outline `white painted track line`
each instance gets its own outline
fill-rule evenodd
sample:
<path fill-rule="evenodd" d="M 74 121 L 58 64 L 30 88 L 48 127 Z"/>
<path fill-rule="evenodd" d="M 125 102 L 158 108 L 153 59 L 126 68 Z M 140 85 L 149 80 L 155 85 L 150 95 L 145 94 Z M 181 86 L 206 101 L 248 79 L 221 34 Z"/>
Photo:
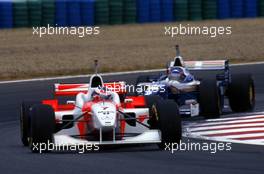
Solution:
<path fill-rule="evenodd" d="M 63 76 L 56 77 L 38 78 L 29 79 L 19 80 L 1 81 L 0 80 L 0 84 L 17 83 L 29 82 L 40 81 L 57 80 L 67 79 L 76 78 L 82 78 L 89 77 L 94 74 L 87 74 L 85 75 L 81 75 Z M 145 73 L 156 72 L 164 71 L 166 69 L 154 69 L 150 70 L 146 70 L 130 71 L 121 72 L 107 73 L 103 73 L 100 75 L 105 76 L 124 75 L 129 74 Z M 263 62 L 246 63 L 234 64 L 229 65 L 231 66 L 242 66 L 255 65 L 264 64 L 264 60 Z"/>
<path fill-rule="evenodd" d="M 54 77 L 40 78 L 27 79 L 21 80 L 16 80 L 4 81 L 0 81 L 0 84 L 15 83 L 27 82 L 42 81 L 55 80 L 59 80 L 75 78 L 84 78 L 92 76 L 94 74 L 87 74 L 85 75 L 81 75 L 65 76 Z M 157 72 L 163 71 L 166 69 L 156 69 L 152 70 L 148 70 L 132 71 L 121 72 L 107 73 L 100 73 L 100 75 L 105 76 L 123 75 L 130 74 L 144 73 Z"/>
<path fill-rule="evenodd" d="M 244 127 L 244 128 L 251 127 L 264 127 L 264 123 L 256 123 L 252 124 L 247 124 L 233 125 L 229 125 L 215 126 L 209 127 L 211 128 L 205 127 L 189 128 L 189 130 L 193 132 L 198 131 L 211 130 L 220 129 L 218 130 L 222 129 L 224 130 L 225 129 L 233 128 L 234 129 L 240 129 Z"/>
<path fill-rule="evenodd" d="M 232 118 L 234 117 L 228 118 L 220 118 L 216 120 L 217 119 L 210 119 L 206 120 L 209 122 L 213 122 L 226 121 L 236 120 L 243 119 L 251 119 L 255 118 L 264 117 L 264 113 L 260 112 L 261 113 L 253 113 L 256 114 L 260 114 L 258 115 L 248 116 L 244 116 L 237 118 Z"/>
<path fill-rule="evenodd" d="M 227 121 L 214 123 L 210 122 L 211 123 L 204 123 L 197 125 L 197 127 L 201 127 L 208 126 L 206 127 L 210 126 L 225 125 L 229 125 L 238 123 L 242 124 L 243 123 L 247 123 L 251 124 L 249 123 L 260 122 L 264 122 L 264 118 L 256 118 L 244 120 L 240 120 L 239 117 L 237 118 L 238 120 Z"/>
<path fill-rule="evenodd" d="M 245 116 L 233 115 L 228 118 L 211 120 L 210 121 L 206 120 L 198 122 L 186 124 L 184 127 L 184 136 L 191 138 L 195 138 L 209 140 L 224 142 L 240 143 L 245 144 L 264 145 L 264 121 L 263 114 L 258 115 L 253 113 L 249 114 L 251 115 Z"/>
<path fill-rule="evenodd" d="M 203 131 L 201 135 L 206 135 L 208 136 L 213 135 L 218 136 L 214 134 L 219 134 L 220 137 L 222 135 L 220 134 L 236 133 L 246 134 L 248 132 L 255 131 L 259 131 L 261 133 L 263 132 L 264 134 L 264 127 L 261 127 L 257 128 L 246 128 L 240 129 L 224 130 L 208 131 Z M 227 137 L 230 135 L 225 135 L 225 137 Z"/>

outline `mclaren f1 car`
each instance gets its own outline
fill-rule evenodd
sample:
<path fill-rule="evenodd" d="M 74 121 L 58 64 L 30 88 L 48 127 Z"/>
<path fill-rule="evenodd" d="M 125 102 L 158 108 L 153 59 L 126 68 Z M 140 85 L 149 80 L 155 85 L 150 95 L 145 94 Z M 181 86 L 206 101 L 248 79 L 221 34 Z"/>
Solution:
<path fill-rule="evenodd" d="M 90 79 L 90 84 L 55 84 L 55 90 L 54 99 L 43 100 L 39 102 L 23 102 L 21 106 L 20 122 L 21 132 L 21 138 L 23 145 L 28 146 L 34 152 L 39 152 L 39 149 L 33 148 L 35 144 L 47 144 L 51 142 L 57 146 L 72 146 L 90 144 L 105 145 L 128 144 L 157 144 L 160 148 L 164 148 L 166 143 L 177 143 L 180 141 L 182 132 L 181 125 L 181 120 L 178 107 L 176 103 L 170 100 L 163 100 L 147 103 L 144 96 L 126 96 L 125 82 L 118 82 L 104 83 L 102 76 L 96 73 Z M 68 100 L 63 103 L 59 100 L 61 96 L 65 97 L 70 99 L 72 95 L 75 100 Z"/>

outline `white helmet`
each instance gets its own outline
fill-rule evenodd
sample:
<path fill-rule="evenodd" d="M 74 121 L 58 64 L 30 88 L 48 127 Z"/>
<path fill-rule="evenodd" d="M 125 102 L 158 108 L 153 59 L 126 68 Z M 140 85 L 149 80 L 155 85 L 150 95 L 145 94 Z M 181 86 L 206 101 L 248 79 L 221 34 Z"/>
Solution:
<path fill-rule="evenodd" d="M 170 67 L 170 71 L 168 76 L 169 80 L 173 80 L 178 81 L 180 82 L 184 80 L 186 76 L 184 72 L 184 69 L 182 67 L 176 66 L 171 68 Z"/>

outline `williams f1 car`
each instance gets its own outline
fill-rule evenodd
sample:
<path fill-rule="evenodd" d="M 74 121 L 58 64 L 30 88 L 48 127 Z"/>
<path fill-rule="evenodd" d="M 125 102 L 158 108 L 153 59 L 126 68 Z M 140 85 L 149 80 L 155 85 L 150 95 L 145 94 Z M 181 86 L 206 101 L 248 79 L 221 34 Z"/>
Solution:
<path fill-rule="evenodd" d="M 30 147 L 33 152 L 39 152 L 39 149 L 33 148 L 35 144 L 47 144 L 51 142 L 57 146 L 75 146 L 89 144 L 105 145 L 126 144 L 148 144 L 152 143 L 157 144 L 160 148 L 164 148 L 166 143 L 179 143 L 181 136 L 181 119 L 179 114 L 179 110 L 176 103 L 170 100 L 151 101 L 147 103 L 144 96 L 126 96 L 125 82 L 120 82 L 104 83 L 102 77 L 97 73 L 90 78 L 90 84 L 55 84 L 55 98 L 38 102 L 23 102 L 21 106 L 20 122 L 21 132 L 21 138 L 23 145 Z M 76 100 L 68 100 L 61 104 L 60 96 L 70 98 L 72 95 Z"/>
<path fill-rule="evenodd" d="M 208 118 L 217 118 L 222 114 L 224 107 L 227 103 L 234 112 L 241 112 L 253 110 L 255 102 L 255 95 L 254 82 L 250 74 L 231 74 L 230 72 L 229 65 L 227 60 L 203 61 L 183 61 L 183 59 L 180 55 L 179 46 L 176 46 L 176 56 L 174 60 L 167 65 L 167 72 L 163 75 L 139 76 L 137 80 L 137 94 L 145 96 L 150 100 L 159 100 L 159 98 L 170 99 L 174 100 L 179 106 L 181 115 L 186 115 L 195 116 L 202 115 Z M 207 74 L 202 76 L 202 78 L 197 78 L 189 72 L 207 71 Z M 228 104 L 227 102 L 226 98 L 228 99 Z"/>

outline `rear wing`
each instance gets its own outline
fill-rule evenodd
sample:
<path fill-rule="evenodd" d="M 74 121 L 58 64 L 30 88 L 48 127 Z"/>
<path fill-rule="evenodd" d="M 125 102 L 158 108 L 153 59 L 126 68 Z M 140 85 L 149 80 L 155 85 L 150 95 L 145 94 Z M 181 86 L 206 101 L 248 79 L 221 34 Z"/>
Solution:
<path fill-rule="evenodd" d="M 220 80 L 224 85 L 228 85 L 230 83 L 231 79 L 229 65 L 229 61 L 227 60 L 214 60 L 212 61 L 186 61 L 185 60 L 184 65 L 188 70 L 195 71 L 215 71 L 219 73 L 216 74 L 216 78 L 219 82 Z M 173 67 L 175 63 L 176 62 L 171 62 L 170 67 Z M 218 72 L 219 70 L 220 72 Z"/>
<path fill-rule="evenodd" d="M 87 93 L 89 88 L 89 84 L 62 84 L 56 83 L 58 84 L 54 84 L 55 90 L 54 96 L 74 96 L 81 92 L 83 93 Z M 111 91 L 116 92 L 119 94 L 125 94 L 126 92 L 126 86 L 125 82 L 113 82 L 109 83 L 104 83 L 104 87 Z"/>
<path fill-rule="evenodd" d="M 186 61 L 185 64 L 186 68 L 187 68 L 191 70 L 224 70 L 229 67 L 228 62 L 228 60 L 217 60 L 213 61 Z"/>
<path fill-rule="evenodd" d="M 229 69 L 229 65 L 228 60 L 215 60 L 213 61 L 185 61 L 184 64 L 187 69 L 192 70 L 227 70 Z M 171 68 L 174 64 L 174 62 L 171 62 L 170 66 Z"/>

